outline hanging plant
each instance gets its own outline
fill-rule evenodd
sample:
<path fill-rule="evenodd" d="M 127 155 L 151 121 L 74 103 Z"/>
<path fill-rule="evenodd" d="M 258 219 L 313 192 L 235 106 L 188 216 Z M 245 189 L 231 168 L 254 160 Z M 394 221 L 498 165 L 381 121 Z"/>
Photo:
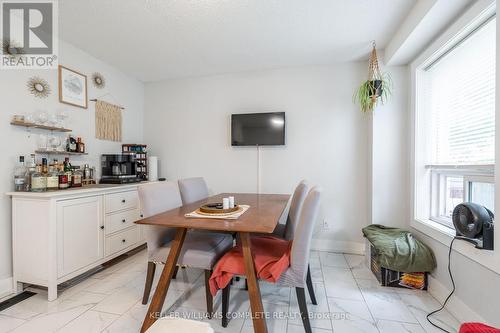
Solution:
<path fill-rule="evenodd" d="M 378 61 L 375 42 L 373 42 L 372 49 L 370 56 L 369 63 L 368 80 L 362 83 L 353 96 L 353 102 L 359 103 L 362 111 L 364 112 L 373 111 L 379 100 L 383 104 L 389 98 L 392 93 L 392 80 L 389 73 L 381 73 Z"/>

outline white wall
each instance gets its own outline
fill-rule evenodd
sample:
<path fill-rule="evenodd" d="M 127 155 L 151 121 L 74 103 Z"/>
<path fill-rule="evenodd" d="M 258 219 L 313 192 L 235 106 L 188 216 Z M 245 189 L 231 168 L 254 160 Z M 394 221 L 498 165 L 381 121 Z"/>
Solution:
<path fill-rule="evenodd" d="M 84 109 L 59 103 L 58 96 L 57 70 L 1 70 L 0 75 L 0 100 L 2 105 L 0 115 L 0 142 L 2 142 L 2 162 L 0 166 L 0 194 L 13 190 L 13 169 L 19 155 L 25 155 L 27 160 L 36 147 L 36 138 L 39 133 L 48 133 L 33 129 L 31 137 L 25 129 L 9 125 L 11 118 L 14 114 L 26 114 L 42 109 L 52 112 L 65 108 L 69 117 L 66 126 L 72 129 L 74 134 L 83 138 L 89 155 L 83 158 L 77 157 L 71 159 L 75 165 L 87 163 L 96 166 L 99 170 L 99 155 L 108 152 L 121 152 L 121 144 L 95 139 L 94 114 L 94 102 L 89 102 L 89 109 Z M 144 84 L 128 76 L 69 44 L 60 41 L 59 59 L 60 64 L 87 75 L 89 80 L 93 72 L 99 72 L 106 78 L 106 87 L 102 90 L 94 88 L 88 80 L 89 98 L 99 97 L 107 93 L 112 94 L 101 99 L 122 105 L 126 108 L 123 112 L 123 142 L 143 142 L 143 134 Z M 10 279 L 12 275 L 11 230 L 11 210 L 9 197 L 2 195 L 0 201 L 0 295 L 9 287 Z M 46 99 L 36 98 L 27 91 L 26 84 L 29 78 L 36 75 L 44 78 L 50 84 L 52 91 L 51 95 Z"/>
<path fill-rule="evenodd" d="M 169 179 L 197 176 L 205 177 L 213 193 L 225 191 L 255 192 L 257 187 L 257 148 L 234 148 L 230 146 L 230 114 L 245 112 L 285 111 L 287 119 L 287 144 L 283 147 L 261 147 L 261 192 L 291 193 L 298 182 L 303 178 L 324 188 L 323 207 L 323 216 L 329 223 L 329 230 L 321 230 L 319 224 L 315 233 L 316 246 L 350 252 L 363 251 L 362 227 L 370 223 L 371 151 L 371 116 L 363 114 L 352 102 L 352 94 L 365 77 L 367 63 L 346 63 L 331 66 L 308 67 L 174 80 L 146 84 L 145 97 L 145 140 L 150 146 L 152 154 L 158 155 L 161 160 L 161 173 Z M 406 70 L 399 68 L 393 71 L 396 89 L 395 93 L 406 93 Z M 407 100 L 398 97 L 376 111 L 395 113 L 404 108 Z"/>
<path fill-rule="evenodd" d="M 409 78 L 409 69 L 405 67 L 391 67 L 390 73 L 394 82 L 394 91 L 390 103 L 399 107 L 378 107 L 373 114 L 372 171 L 372 190 L 371 194 L 372 212 L 372 223 L 395 227 L 407 227 L 409 203 L 409 140 L 408 131 L 409 111 L 407 82 Z"/>

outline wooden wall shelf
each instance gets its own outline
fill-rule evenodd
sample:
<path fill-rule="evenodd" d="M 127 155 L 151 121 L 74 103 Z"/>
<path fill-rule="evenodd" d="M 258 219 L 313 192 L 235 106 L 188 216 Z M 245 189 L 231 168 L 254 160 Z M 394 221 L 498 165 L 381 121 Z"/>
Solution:
<path fill-rule="evenodd" d="M 43 150 L 37 150 L 34 152 L 38 154 L 57 155 L 88 155 L 88 153 L 69 152 L 65 151 L 44 150 Z"/>
<path fill-rule="evenodd" d="M 70 132 L 73 130 L 69 129 L 60 127 L 56 127 L 44 125 L 33 123 L 15 121 L 11 121 L 10 125 L 31 128 L 35 128 L 53 131 L 58 132 Z"/>

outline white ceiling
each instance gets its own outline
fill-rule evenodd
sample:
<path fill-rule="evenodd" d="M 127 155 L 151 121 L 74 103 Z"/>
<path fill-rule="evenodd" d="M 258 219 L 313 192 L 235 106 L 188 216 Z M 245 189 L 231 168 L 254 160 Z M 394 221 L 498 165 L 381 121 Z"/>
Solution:
<path fill-rule="evenodd" d="M 364 59 L 370 50 L 370 41 L 375 39 L 380 50 L 385 47 L 414 4 L 415 0 L 174 0 L 65 0 L 59 2 L 59 17 L 60 37 L 100 59 L 143 81 L 155 81 L 172 78 L 315 64 L 325 64 Z"/>

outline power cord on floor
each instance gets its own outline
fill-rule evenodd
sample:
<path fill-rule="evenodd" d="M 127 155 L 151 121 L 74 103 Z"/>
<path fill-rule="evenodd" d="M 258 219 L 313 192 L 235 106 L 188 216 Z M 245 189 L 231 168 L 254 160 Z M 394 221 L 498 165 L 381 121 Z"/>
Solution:
<path fill-rule="evenodd" d="M 452 290 L 448 296 L 446 298 L 443 304 L 440 308 L 429 313 L 426 317 L 428 322 L 434 326 L 435 327 L 447 333 L 451 333 L 451 332 L 443 328 L 431 321 L 430 317 L 444 309 L 447 303 L 451 297 L 454 293 L 456 289 L 455 283 L 451 269 L 451 257 L 453 244 L 456 239 L 458 239 L 459 238 L 455 237 L 451 240 L 448 256 L 448 271 L 452 284 Z"/>

